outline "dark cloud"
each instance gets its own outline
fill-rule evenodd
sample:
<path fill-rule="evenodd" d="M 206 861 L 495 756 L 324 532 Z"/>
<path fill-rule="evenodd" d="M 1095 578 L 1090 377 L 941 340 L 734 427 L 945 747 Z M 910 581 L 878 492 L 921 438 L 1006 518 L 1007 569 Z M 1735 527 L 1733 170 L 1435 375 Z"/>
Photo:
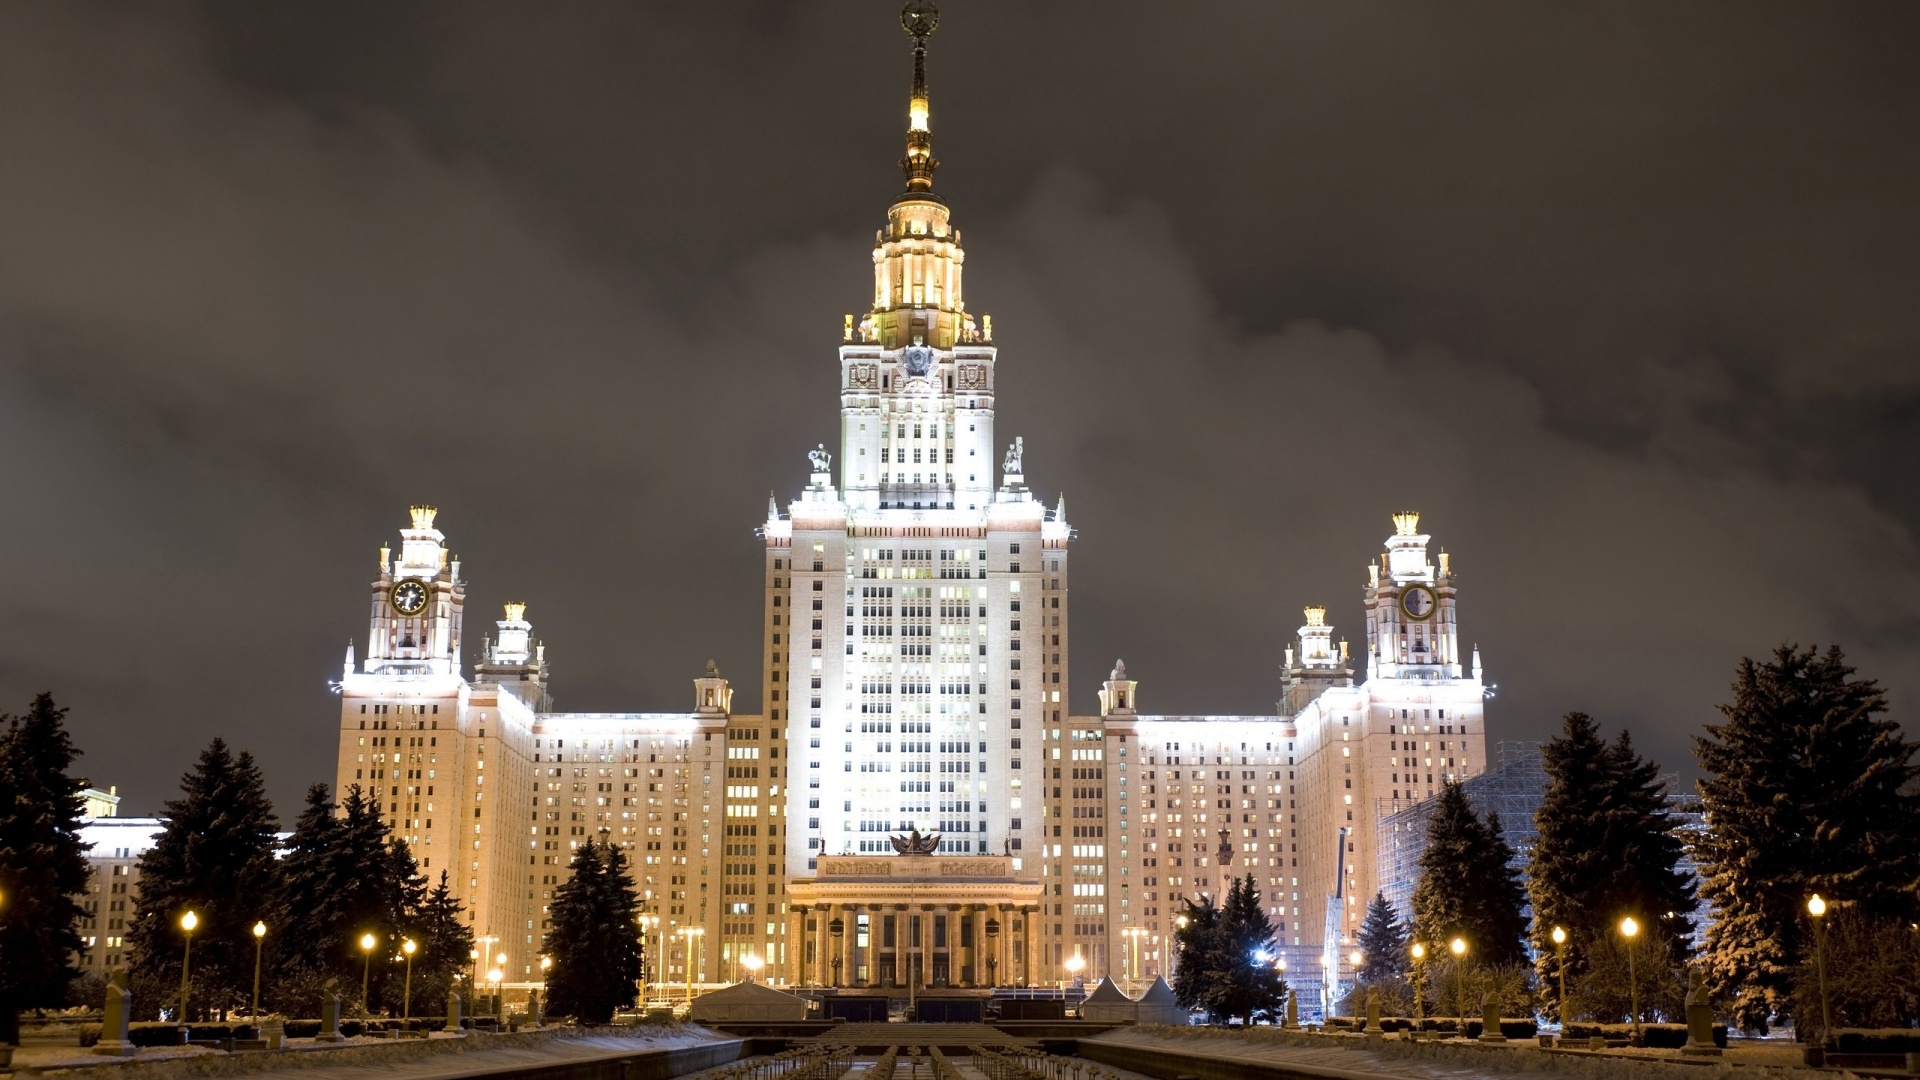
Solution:
<path fill-rule="evenodd" d="M 1394 510 L 1417 507 L 1462 574 L 1463 623 L 1499 684 L 1494 737 L 1537 737 L 1570 707 L 1624 724 L 1674 766 L 1741 656 L 1783 639 L 1841 642 L 1909 708 L 1920 683 L 1916 328 L 1917 14 L 1909 5 L 1243 5 L 956 3 L 932 49 L 939 182 L 968 238 L 971 306 L 994 314 L 1003 352 L 1002 436 L 1026 435 L 1030 475 L 1082 530 L 1074 572 L 1076 706 L 1121 655 L 1155 711 L 1262 712 L 1276 696 L 1275 667 L 1305 602 L 1327 602 L 1341 631 L 1360 635 L 1358 592 Z M 434 501 L 471 582 L 475 642 L 502 600 L 528 600 L 565 708 L 679 708 L 708 655 L 758 696 L 758 522 L 769 488 L 788 498 L 803 481 L 805 447 L 834 438 L 837 318 L 868 295 L 868 240 L 897 184 L 907 52 L 888 5 L 247 5 L 160 9 L 72 4 L 0 12 L 0 488 L 11 526 L 0 534 L 0 695 L 13 702 L 48 687 L 74 705 L 91 772 L 151 809 L 205 739 L 220 733 L 264 756 L 280 801 L 332 771 L 330 678 L 364 618 L 364 585 L 409 502 Z"/>

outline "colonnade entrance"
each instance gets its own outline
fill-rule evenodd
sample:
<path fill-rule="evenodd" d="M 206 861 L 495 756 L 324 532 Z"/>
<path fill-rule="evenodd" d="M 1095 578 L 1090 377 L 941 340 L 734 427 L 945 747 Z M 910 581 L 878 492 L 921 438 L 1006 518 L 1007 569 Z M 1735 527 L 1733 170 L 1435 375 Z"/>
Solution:
<path fill-rule="evenodd" d="M 909 855 L 821 857 L 815 878 L 794 880 L 790 886 L 788 940 L 800 945 L 789 949 L 789 979 L 801 986 L 902 989 L 984 988 L 1030 985 L 1037 976 L 1031 965 L 1036 957 L 1040 882 L 1015 877 L 1009 856 L 946 856 Z"/>

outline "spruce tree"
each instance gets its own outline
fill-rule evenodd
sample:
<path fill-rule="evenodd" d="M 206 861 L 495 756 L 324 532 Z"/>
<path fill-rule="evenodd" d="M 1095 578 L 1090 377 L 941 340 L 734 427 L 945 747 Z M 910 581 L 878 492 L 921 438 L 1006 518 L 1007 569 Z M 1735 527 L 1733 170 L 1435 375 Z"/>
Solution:
<path fill-rule="evenodd" d="M 550 909 L 551 927 L 542 946 L 553 965 L 548 975 L 549 1008 L 556 1014 L 572 1016 L 584 1025 L 605 1025 L 619 1008 L 631 1007 L 637 1000 L 640 952 L 633 887 L 624 853 L 608 841 L 589 841 L 575 850 L 569 880 L 556 889 Z"/>
<path fill-rule="evenodd" d="M 1420 859 L 1421 875 L 1414 892 L 1414 937 L 1437 950 L 1456 936 L 1467 941 L 1471 961 L 1487 967 L 1525 963 L 1525 894 L 1511 861 L 1514 853 L 1500 835 L 1498 817 L 1490 812 L 1484 822 L 1476 815 L 1460 784 L 1447 782 L 1437 798 L 1427 846 Z"/>
<path fill-rule="evenodd" d="M 1632 914 L 1648 931 L 1647 945 L 1657 942 L 1659 952 L 1649 954 L 1650 963 L 1665 966 L 1683 962 L 1696 899 L 1688 876 L 1677 868 L 1685 847 L 1667 802 L 1657 765 L 1638 756 L 1625 732 L 1609 745 L 1589 716 L 1576 712 L 1565 715 L 1562 735 L 1544 744 L 1542 754 L 1548 784 L 1535 818 L 1537 837 L 1529 859 L 1528 892 L 1534 910 L 1533 933 L 1537 976 L 1551 997 L 1559 993 L 1559 957 L 1564 954 L 1570 991 L 1588 975 L 1594 943 L 1616 934 L 1620 918 Z M 1568 941 L 1557 948 L 1550 937 L 1555 926 L 1566 930 Z"/>
<path fill-rule="evenodd" d="M 1187 1009 L 1204 1008 L 1216 996 L 1214 987 L 1223 963 L 1219 942 L 1220 910 L 1209 896 L 1202 896 L 1198 903 L 1185 898 L 1181 916 L 1177 919 L 1173 938 L 1177 959 L 1173 987 L 1178 1002 Z"/>
<path fill-rule="evenodd" d="M 184 940 L 178 920 L 190 909 L 198 918 L 191 950 L 192 1008 L 221 1012 L 247 999 L 251 989 L 255 944 L 252 928 L 256 921 L 278 921 L 279 871 L 275 856 L 277 824 L 258 767 L 248 753 L 234 754 L 216 737 L 182 780 L 182 797 L 165 804 L 162 831 L 140 861 L 140 900 L 127 935 L 137 996 L 152 1004 L 173 1003 L 177 997 Z"/>
<path fill-rule="evenodd" d="M 347 921 L 339 902 L 338 875 L 351 870 L 336 854 L 342 829 L 327 784 L 314 784 L 307 791 L 303 810 L 295 822 L 282 864 L 284 894 L 277 953 L 282 981 L 299 981 L 319 977 L 329 964 Z"/>
<path fill-rule="evenodd" d="M 313 785 L 289 841 L 283 871 L 286 883 L 285 921 L 289 930 L 282 947 L 282 971 L 294 1001 L 308 1006 L 327 990 L 357 1000 L 363 972 L 367 973 L 369 1009 L 400 1007 L 405 964 L 397 960 L 400 943 L 424 905 L 425 889 L 407 845 L 393 838 L 375 803 L 356 784 L 349 787 L 336 812 L 325 785 Z M 371 933 L 376 941 L 371 956 L 360 946 L 362 936 Z"/>
<path fill-rule="evenodd" d="M 1356 941 L 1364 956 L 1365 972 L 1370 981 L 1396 979 L 1405 976 L 1410 963 L 1408 929 L 1382 893 L 1378 893 L 1369 905 Z"/>
<path fill-rule="evenodd" d="M 1219 945 L 1216 951 L 1222 962 L 1221 977 L 1216 983 L 1216 997 L 1209 1007 L 1217 1016 L 1242 1018 L 1250 1026 L 1256 1018 L 1277 1016 L 1283 1008 L 1287 989 L 1274 961 L 1274 925 L 1262 905 L 1252 874 L 1232 881 L 1218 924 Z"/>
<path fill-rule="evenodd" d="M 1699 785 L 1710 830 L 1698 843 L 1703 895 L 1714 910 L 1703 957 L 1713 992 L 1731 1002 L 1734 1019 L 1744 1028 L 1758 1031 L 1791 1014 L 1795 973 L 1811 952 L 1804 904 L 1815 891 L 1870 919 L 1909 923 L 1916 917 L 1914 883 L 1920 879 L 1920 797 L 1914 793 L 1914 747 L 1886 714 L 1886 699 L 1876 681 L 1856 678 L 1837 646 L 1823 652 L 1783 644 L 1765 661 L 1741 660 L 1728 704 L 1719 706 L 1725 720 L 1694 741 L 1704 778 Z"/>
<path fill-rule="evenodd" d="M 44 692 L 36 696 L 25 717 L 10 717 L 0 737 L 0 1046 L 16 1043 L 20 1010 L 68 1005 L 68 989 L 76 973 L 70 962 L 82 947 L 77 927 L 84 913 L 74 898 L 86 890 L 90 873 L 79 833 L 84 805 L 80 792 L 87 784 L 68 773 L 79 753 L 65 728 L 66 711 Z"/>
<path fill-rule="evenodd" d="M 411 920 L 411 934 L 420 947 L 414 961 L 415 1001 L 440 1001 L 453 989 L 455 976 L 467 968 L 474 943 L 473 933 L 461 916 L 461 905 L 451 892 L 448 872 L 443 870 L 435 887 L 427 893 Z"/>

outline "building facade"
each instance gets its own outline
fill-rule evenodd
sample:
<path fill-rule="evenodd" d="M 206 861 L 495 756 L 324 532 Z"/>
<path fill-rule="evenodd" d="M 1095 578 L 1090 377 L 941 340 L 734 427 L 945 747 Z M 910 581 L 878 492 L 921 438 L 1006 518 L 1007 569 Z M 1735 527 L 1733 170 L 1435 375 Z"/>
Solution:
<path fill-rule="evenodd" d="M 576 846 L 600 835 L 628 849 L 643 896 L 655 982 L 732 982 L 757 957 L 777 982 L 855 987 L 1049 985 L 1069 976 L 1145 981 L 1170 972 L 1167 941 L 1184 899 L 1223 895 L 1229 876 L 1254 875 L 1279 926 L 1290 977 L 1310 1008 L 1350 973 L 1339 959 L 1379 881 L 1379 822 L 1486 768 L 1480 660 L 1460 639 L 1455 575 L 1446 553 L 1432 559 L 1416 513 L 1401 513 L 1365 581 L 1365 656 L 1357 657 L 1315 606 L 1284 655 L 1276 710 L 1263 716 L 1185 716 L 1142 713 L 1136 683 L 1118 663 L 1101 688 L 1099 716 L 1070 716 L 1069 526 L 1062 497 L 1050 508 L 1029 489 L 1022 439 L 995 439 L 998 352 L 990 319 L 966 308 L 961 235 L 934 186 L 925 46 L 934 21 L 916 6 L 904 187 L 875 236 L 870 309 L 843 318 L 837 361 L 841 435 L 811 452 L 810 484 L 763 521 L 763 714 L 734 715 L 728 682 L 709 666 L 686 714 L 582 714 L 551 711 L 545 658 L 520 605 L 510 605 L 469 673 L 462 672 L 464 582 L 428 507 L 415 507 L 398 551 L 381 549 L 363 660 L 350 649 L 341 681 L 339 784 L 369 792 L 430 877 L 447 872 L 476 929 L 515 977 L 534 978 L 550 900 Z"/>

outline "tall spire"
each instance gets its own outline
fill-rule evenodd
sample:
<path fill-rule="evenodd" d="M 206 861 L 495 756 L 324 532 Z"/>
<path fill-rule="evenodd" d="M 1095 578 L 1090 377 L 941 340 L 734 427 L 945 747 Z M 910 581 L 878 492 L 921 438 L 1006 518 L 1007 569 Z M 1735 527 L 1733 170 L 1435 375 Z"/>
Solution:
<path fill-rule="evenodd" d="M 932 0 L 911 0 L 902 8 L 901 21 L 904 29 L 914 39 L 914 74 L 910 105 L 906 156 L 900 162 L 906 177 L 907 194 L 913 196 L 932 196 L 933 174 L 939 163 L 933 156 L 929 126 L 929 101 L 925 75 L 926 41 L 938 26 L 938 11 Z"/>

